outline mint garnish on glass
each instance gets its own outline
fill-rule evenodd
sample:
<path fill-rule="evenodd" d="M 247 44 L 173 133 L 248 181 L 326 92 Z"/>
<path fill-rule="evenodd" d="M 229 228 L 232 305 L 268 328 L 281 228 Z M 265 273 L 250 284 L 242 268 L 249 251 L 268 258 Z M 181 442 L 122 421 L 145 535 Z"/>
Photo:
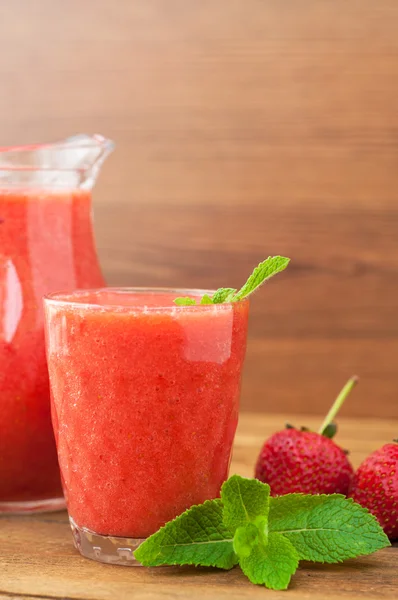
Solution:
<path fill-rule="evenodd" d="M 258 265 L 254 270 L 246 282 L 240 290 L 232 288 L 220 288 L 210 297 L 207 293 L 200 299 L 200 304 L 216 304 L 234 302 L 241 300 L 247 297 L 260 287 L 268 279 L 285 269 L 289 263 L 291 259 L 281 256 L 269 257 Z M 190 297 L 179 297 L 174 300 L 176 305 L 183 306 L 197 305 L 196 300 Z"/>
<path fill-rule="evenodd" d="M 367 555 L 391 544 L 375 518 L 366 509 L 339 494 L 319 495 L 290 494 L 271 498 L 269 486 L 254 479 L 246 479 L 234 474 L 222 487 L 221 499 L 209 500 L 201 505 L 193 506 L 147 539 L 135 552 L 135 558 L 145 566 L 176 565 L 210 566 L 228 570 L 238 564 L 250 581 L 277 590 L 286 589 L 301 560 L 331 563 L 336 563 L 362 555 Z"/>

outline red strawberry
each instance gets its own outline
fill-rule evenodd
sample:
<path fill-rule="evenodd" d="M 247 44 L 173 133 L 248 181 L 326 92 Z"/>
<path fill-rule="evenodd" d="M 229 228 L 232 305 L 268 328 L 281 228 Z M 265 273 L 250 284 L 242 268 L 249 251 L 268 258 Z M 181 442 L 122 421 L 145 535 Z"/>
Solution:
<path fill-rule="evenodd" d="M 273 434 L 264 445 L 257 462 L 255 477 L 271 486 L 271 495 L 281 495 L 289 493 L 298 492 L 309 494 L 323 494 L 340 493 L 347 495 L 354 471 L 344 451 L 330 439 L 314 432 L 297 430 L 290 428 Z"/>
<path fill-rule="evenodd" d="M 303 428 L 299 430 L 290 427 L 273 435 L 265 442 L 258 458 L 255 471 L 255 477 L 261 481 L 270 485 L 272 495 L 280 495 L 296 492 L 315 494 L 348 493 L 354 472 L 345 452 L 331 438 L 336 431 L 336 427 L 331 423 L 348 394 L 357 382 L 357 378 L 353 377 L 346 384 L 333 405 L 320 429 L 319 433 L 309 431 Z"/>
<path fill-rule="evenodd" d="M 369 455 L 361 464 L 355 474 L 350 493 L 350 497 L 367 509 L 376 517 L 388 537 L 393 540 L 398 538 L 398 443 L 389 443 Z"/>

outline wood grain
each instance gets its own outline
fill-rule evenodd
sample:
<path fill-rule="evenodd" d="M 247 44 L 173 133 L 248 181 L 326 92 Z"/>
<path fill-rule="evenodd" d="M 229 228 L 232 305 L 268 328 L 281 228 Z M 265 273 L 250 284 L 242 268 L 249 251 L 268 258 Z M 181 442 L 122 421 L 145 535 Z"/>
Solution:
<path fill-rule="evenodd" d="M 99 131 L 116 140 L 117 150 L 105 167 L 96 191 L 95 222 L 100 255 L 109 283 L 127 285 L 214 286 L 241 284 L 251 267 L 269 253 L 291 255 L 292 267 L 253 300 L 250 342 L 242 402 L 244 407 L 255 410 L 323 413 L 346 377 L 357 371 L 363 383 L 344 409 L 346 415 L 398 417 L 398 378 L 397 374 L 398 332 L 396 309 L 398 302 L 398 195 L 397 142 L 398 120 L 398 3 L 394 0 L 134 0 L 83 2 L 54 0 L 0 0 L 0 145 L 56 138 L 80 131 Z"/>
<path fill-rule="evenodd" d="M 0 600 L 37 598 L 43 600 L 57 599 L 92 600 L 170 600 L 179 599 L 206 600 L 256 598 L 263 598 L 264 594 L 272 600 L 282 600 L 287 592 L 273 592 L 250 584 L 237 568 L 227 573 L 209 569 L 179 568 L 128 568 L 103 565 L 83 558 L 74 550 L 66 512 L 28 517 L 0 517 Z M 370 556 L 348 561 L 340 565 L 322 565 L 303 563 L 293 578 L 288 594 L 289 598 L 320 600 L 325 598 L 355 600 L 365 599 L 396 598 L 398 546 L 377 552 Z M 240 419 L 231 471 L 247 476 L 252 476 L 257 454 L 265 438 L 283 424 L 289 415 L 243 414 Z M 375 419 L 370 420 L 342 419 L 339 440 L 344 447 L 350 448 L 352 461 L 356 466 L 372 451 L 378 447 L 398 429 L 398 421 Z M 314 429 L 318 423 L 314 417 L 306 417 L 305 423 Z"/>

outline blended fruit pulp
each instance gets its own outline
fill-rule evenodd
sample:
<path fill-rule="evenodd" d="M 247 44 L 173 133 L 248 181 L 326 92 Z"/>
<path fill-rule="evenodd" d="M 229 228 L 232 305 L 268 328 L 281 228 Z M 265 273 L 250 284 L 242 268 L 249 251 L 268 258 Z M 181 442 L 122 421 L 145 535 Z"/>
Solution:
<path fill-rule="evenodd" d="M 53 420 L 62 477 L 69 514 L 77 525 L 103 535 L 146 537 L 190 506 L 218 496 L 222 484 L 228 476 L 232 445 L 238 418 L 241 372 L 245 354 L 249 301 L 212 306 L 176 307 L 173 303 L 176 293 L 147 292 L 143 293 L 101 291 L 58 297 L 46 302 L 46 323 L 47 351 L 52 397 Z"/>
<path fill-rule="evenodd" d="M 56 451 L 51 423 L 49 386 L 44 343 L 42 296 L 47 293 L 61 289 L 87 288 L 104 284 L 97 260 L 91 226 L 91 195 L 88 191 L 18 190 L 0 188 L 0 512 L 3 503 L 24 502 L 60 498 L 62 494 Z"/>

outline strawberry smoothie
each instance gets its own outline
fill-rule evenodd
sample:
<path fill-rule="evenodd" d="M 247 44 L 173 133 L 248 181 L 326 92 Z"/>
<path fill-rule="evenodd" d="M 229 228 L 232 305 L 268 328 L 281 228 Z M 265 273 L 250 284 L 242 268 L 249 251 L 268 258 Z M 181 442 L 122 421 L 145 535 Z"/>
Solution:
<path fill-rule="evenodd" d="M 247 300 L 226 304 L 177 307 L 172 300 L 178 296 L 200 297 L 204 291 L 165 290 L 104 289 L 51 295 L 45 301 L 47 352 L 52 398 L 52 415 L 63 485 L 71 521 L 78 529 L 106 536 L 145 538 L 191 505 L 219 495 L 221 484 L 227 479 L 233 440 L 237 424 L 241 374 L 245 354 L 249 304 Z"/>
<path fill-rule="evenodd" d="M 42 297 L 46 293 L 59 289 L 103 285 L 103 279 L 97 261 L 91 226 L 91 193 L 80 190 L 58 191 L 49 189 L 5 187 L 0 186 L 0 512 L 31 510 L 60 507 L 63 503 L 55 443 L 51 425 L 49 384 L 45 354 Z"/>

